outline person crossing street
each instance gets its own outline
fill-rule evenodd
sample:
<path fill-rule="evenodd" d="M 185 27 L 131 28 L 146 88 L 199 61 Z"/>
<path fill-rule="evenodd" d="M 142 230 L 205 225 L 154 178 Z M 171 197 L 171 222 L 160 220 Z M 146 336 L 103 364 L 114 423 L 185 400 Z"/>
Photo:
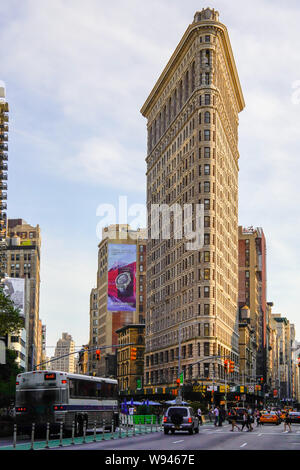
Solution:
<path fill-rule="evenodd" d="M 197 411 L 198 416 L 199 420 L 199 424 L 201 425 L 203 424 L 202 415 L 202 411 L 200 407 L 199 407 Z"/>
<path fill-rule="evenodd" d="M 231 431 L 233 432 L 236 426 L 239 431 L 241 430 L 239 426 L 237 424 L 237 413 L 235 409 L 233 409 L 232 412 L 232 417 L 231 421 L 232 427 Z"/>

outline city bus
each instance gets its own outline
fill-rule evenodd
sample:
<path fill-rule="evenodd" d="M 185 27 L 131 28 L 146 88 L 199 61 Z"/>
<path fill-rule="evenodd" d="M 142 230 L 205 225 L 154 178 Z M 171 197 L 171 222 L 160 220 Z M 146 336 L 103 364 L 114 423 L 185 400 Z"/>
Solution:
<path fill-rule="evenodd" d="M 118 423 L 118 416 L 119 412 L 117 380 L 57 371 L 33 371 L 24 373 L 18 375 L 16 381 L 16 400 L 15 405 L 17 429 L 22 432 L 30 431 L 33 422 L 37 433 L 45 430 L 48 422 L 50 426 L 50 432 L 57 432 L 62 422 L 64 432 L 71 432 L 73 421 L 75 425 L 75 435 L 82 435 L 85 423 L 86 429 L 98 427 L 110 430 L 113 422 L 114 428 Z"/>

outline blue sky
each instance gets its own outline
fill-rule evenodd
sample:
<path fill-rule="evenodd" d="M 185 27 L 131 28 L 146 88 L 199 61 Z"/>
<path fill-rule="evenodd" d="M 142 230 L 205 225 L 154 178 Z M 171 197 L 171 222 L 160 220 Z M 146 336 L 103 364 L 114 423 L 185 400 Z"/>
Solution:
<path fill-rule="evenodd" d="M 79 346 L 88 341 L 90 289 L 96 285 L 97 257 L 97 207 L 103 203 L 117 204 L 119 195 L 127 195 L 129 203 L 145 203 L 146 122 L 140 113 L 140 109 L 197 10 L 207 6 L 216 8 L 228 29 L 247 108 L 240 114 L 239 140 L 240 160 L 240 184 L 239 223 L 245 226 L 262 226 L 266 235 L 268 254 L 268 300 L 274 302 L 274 312 L 286 315 L 295 325 L 299 339 L 300 319 L 297 309 L 298 300 L 300 253 L 299 192 L 300 102 L 300 40 L 299 33 L 300 6 L 298 1 L 255 0 L 250 3 L 233 0 L 212 1 L 204 4 L 198 1 L 162 0 L 117 0 L 110 2 L 99 0 L 0 0 L 1 11 L 0 26 L 0 80 L 4 81 L 10 107 L 8 217 L 20 217 L 32 224 L 40 223 L 42 239 L 40 317 L 47 327 L 47 345 L 55 345 L 63 330 L 69 332 Z"/>

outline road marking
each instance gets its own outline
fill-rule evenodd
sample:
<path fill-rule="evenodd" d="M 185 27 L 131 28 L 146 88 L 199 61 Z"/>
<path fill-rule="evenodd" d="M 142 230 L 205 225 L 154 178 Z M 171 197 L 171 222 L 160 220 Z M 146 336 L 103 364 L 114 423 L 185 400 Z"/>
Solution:
<path fill-rule="evenodd" d="M 262 433 L 261 433 L 257 435 L 259 436 L 258 437 L 262 435 Z"/>
<path fill-rule="evenodd" d="M 247 445 L 247 443 L 245 443 L 241 445 L 240 448 L 241 448 Z"/>
<path fill-rule="evenodd" d="M 178 440 L 180 441 L 175 441 L 173 442 L 174 444 L 182 442 L 184 442 L 184 440 Z"/>

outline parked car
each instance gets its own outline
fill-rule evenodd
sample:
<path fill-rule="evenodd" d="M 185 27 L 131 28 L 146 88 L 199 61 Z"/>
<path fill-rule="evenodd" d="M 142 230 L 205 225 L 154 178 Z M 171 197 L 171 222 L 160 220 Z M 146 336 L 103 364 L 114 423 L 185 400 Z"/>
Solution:
<path fill-rule="evenodd" d="M 195 416 L 194 412 L 192 408 L 187 406 L 170 406 L 167 410 L 164 416 L 163 421 L 163 425 L 164 433 L 168 434 L 170 430 L 173 435 L 177 431 L 187 431 L 191 434 L 199 432 L 199 417 Z"/>

